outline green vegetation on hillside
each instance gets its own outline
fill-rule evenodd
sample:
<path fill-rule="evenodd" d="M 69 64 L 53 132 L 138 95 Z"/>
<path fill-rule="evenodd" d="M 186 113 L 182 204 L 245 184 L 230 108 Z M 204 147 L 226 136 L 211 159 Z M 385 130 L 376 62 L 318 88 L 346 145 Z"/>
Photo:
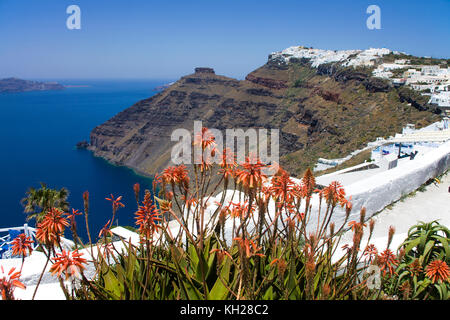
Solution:
<path fill-rule="evenodd" d="M 404 125 L 408 123 L 413 123 L 419 128 L 439 120 L 438 116 L 428 109 L 426 98 L 404 88 L 397 89 L 392 87 L 386 92 L 378 92 L 369 85 L 371 68 L 360 68 L 354 69 L 325 66 L 315 74 L 311 73 L 311 68 L 302 64 L 294 64 L 290 68 L 291 86 L 286 90 L 287 103 L 294 117 L 301 123 L 310 124 L 307 132 L 298 131 L 299 140 L 305 147 L 282 157 L 281 163 L 296 175 L 300 175 L 307 167 L 313 167 L 319 157 L 330 159 L 344 157 L 353 151 L 365 147 L 368 142 L 375 141 L 378 136 L 386 138 L 401 131 Z M 293 132 L 293 125 L 287 126 L 286 130 Z M 330 74 L 324 75 L 325 70 L 333 70 Z"/>

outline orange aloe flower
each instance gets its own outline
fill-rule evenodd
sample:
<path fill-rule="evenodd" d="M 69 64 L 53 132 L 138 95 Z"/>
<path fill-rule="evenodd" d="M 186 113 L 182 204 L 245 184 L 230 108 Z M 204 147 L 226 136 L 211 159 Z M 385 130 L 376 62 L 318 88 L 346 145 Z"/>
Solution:
<path fill-rule="evenodd" d="M 83 253 L 79 253 L 78 250 L 72 252 L 63 250 L 61 253 L 57 253 L 55 258 L 52 258 L 53 264 L 50 269 L 50 272 L 54 275 L 57 273 L 58 278 L 64 272 L 67 280 L 70 277 L 78 277 L 85 267 L 83 264 L 86 264 L 86 259 L 82 258 Z"/>
<path fill-rule="evenodd" d="M 316 183 L 315 178 L 311 170 L 311 169 L 308 168 L 305 172 L 303 177 L 302 180 L 302 184 L 304 187 L 303 192 L 304 192 L 303 196 L 308 198 L 311 197 L 312 194 L 314 190 Z"/>
<path fill-rule="evenodd" d="M 272 266 L 276 264 L 278 268 L 278 271 L 280 275 L 283 275 L 286 270 L 287 266 L 287 264 L 285 260 L 281 258 L 275 258 L 270 264 L 270 266 Z"/>
<path fill-rule="evenodd" d="M 115 199 L 112 193 L 110 198 L 104 198 L 107 200 L 112 202 L 113 209 L 116 210 L 121 207 L 125 207 L 125 205 L 121 202 L 120 201 L 122 200 L 122 196 L 120 196 Z"/>
<path fill-rule="evenodd" d="M 189 174 L 187 169 L 186 166 L 182 165 L 180 165 L 176 167 L 176 172 L 177 178 L 184 187 L 187 188 L 189 184 Z"/>
<path fill-rule="evenodd" d="M 158 185 L 163 183 L 163 177 L 157 173 L 156 173 L 154 177 L 152 182 L 153 190 L 157 190 L 157 185 Z"/>
<path fill-rule="evenodd" d="M 334 181 L 330 183 L 330 185 L 319 191 L 319 195 L 327 200 L 327 203 L 331 204 L 333 206 L 339 204 L 343 206 L 347 204 L 348 200 L 345 199 L 345 191 L 343 187 L 339 182 L 335 181 Z"/>
<path fill-rule="evenodd" d="M 84 202 L 90 201 L 89 200 L 89 192 L 87 191 L 86 190 L 83 194 L 83 198 Z"/>
<path fill-rule="evenodd" d="M 58 234 L 62 233 L 64 231 L 65 227 L 69 226 L 69 223 L 66 218 L 62 217 L 65 213 L 61 210 L 57 208 L 52 208 L 46 215 L 41 224 L 51 232 Z"/>
<path fill-rule="evenodd" d="M 203 172 L 210 169 L 212 166 L 213 158 L 217 152 L 215 138 L 211 130 L 207 128 L 203 127 L 202 132 L 197 134 L 194 138 L 193 146 L 199 145 L 202 151 L 201 155 L 195 155 L 195 163 L 200 163 L 200 171 Z M 207 151 L 207 154 L 204 152 Z M 201 158 L 197 157 L 200 156 Z"/>
<path fill-rule="evenodd" d="M 67 217 L 69 219 L 71 223 L 71 227 L 73 232 L 76 232 L 76 224 L 75 217 L 83 214 L 78 210 L 72 209 L 72 213 L 70 215 L 68 212 Z"/>
<path fill-rule="evenodd" d="M 36 234 L 36 239 L 41 243 L 47 245 L 55 245 L 58 243 L 59 235 L 56 234 L 51 232 L 40 223 L 37 225 Z"/>
<path fill-rule="evenodd" d="M 364 255 L 367 256 L 368 256 L 369 263 L 378 255 L 378 251 L 375 245 L 373 244 L 368 244 L 364 251 Z"/>
<path fill-rule="evenodd" d="M 165 193 L 165 197 L 164 198 L 169 201 L 171 201 L 173 199 L 174 195 L 175 194 L 171 191 L 168 191 Z"/>
<path fill-rule="evenodd" d="M 200 145 L 203 151 L 207 148 L 214 147 L 215 145 L 215 138 L 212 132 L 212 131 L 205 127 L 202 127 L 202 132 L 197 134 L 194 138 L 194 145 Z"/>
<path fill-rule="evenodd" d="M 221 160 L 219 163 L 220 167 L 223 169 L 231 169 L 237 166 L 236 157 L 234 153 L 228 148 L 224 148 L 226 149 L 223 149 Z"/>
<path fill-rule="evenodd" d="M 426 268 L 426 276 L 432 280 L 432 283 L 435 283 L 437 281 L 441 282 L 448 281 L 450 282 L 450 269 L 446 262 L 441 260 L 433 260 Z"/>
<path fill-rule="evenodd" d="M 236 170 L 233 168 L 226 168 L 222 169 L 219 169 L 218 174 L 219 175 L 223 175 L 225 179 L 234 178 L 236 175 Z"/>
<path fill-rule="evenodd" d="M 299 184 L 295 184 L 294 187 L 293 193 L 295 197 L 300 199 L 305 198 L 307 198 L 308 194 L 308 190 L 306 185 L 302 182 Z"/>
<path fill-rule="evenodd" d="M 99 238 L 111 236 L 113 235 L 109 225 L 110 225 L 111 221 L 112 220 L 108 220 L 108 221 L 100 231 L 98 236 Z"/>
<path fill-rule="evenodd" d="M 269 189 L 274 199 L 280 200 L 284 203 L 290 203 L 294 200 L 295 192 L 294 194 L 295 187 L 294 183 L 287 172 L 283 169 L 279 168 L 277 175 L 273 176 L 272 181 L 272 185 Z"/>
<path fill-rule="evenodd" d="M 301 213 L 297 213 L 294 218 L 298 220 L 299 223 L 303 221 L 305 217 L 305 213 L 303 212 Z"/>
<path fill-rule="evenodd" d="M 20 272 L 16 272 L 14 267 L 10 269 L 8 273 L 5 273 L 3 266 L 0 266 L 0 291 L 2 296 L 2 300 L 14 300 L 14 296 L 13 294 L 15 287 L 19 288 L 24 289 L 27 287 L 22 283 L 19 280 L 21 274 Z"/>
<path fill-rule="evenodd" d="M 351 201 L 352 200 L 352 196 L 350 196 L 347 201 L 344 197 L 344 200 L 342 202 L 343 207 L 345 204 L 346 214 L 349 215 L 353 207 L 353 205 Z M 364 206 L 362 209 L 363 210 L 365 210 Z M 365 227 L 366 227 L 365 223 L 364 226 Z M 372 229 L 370 230 L 373 230 L 373 226 Z"/>
<path fill-rule="evenodd" d="M 295 215 L 293 218 L 289 217 L 288 217 L 284 220 L 286 223 L 288 227 L 290 232 L 294 232 L 296 228 L 296 220 L 301 221 L 298 215 Z"/>
<path fill-rule="evenodd" d="M 27 256 L 27 250 L 30 255 L 31 255 L 33 249 L 32 248 L 32 243 L 35 241 L 32 241 L 30 237 L 25 235 L 23 232 L 12 241 L 12 254 L 15 255 L 19 255 L 23 257 Z"/>
<path fill-rule="evenodd" d="M 223 150 L 221 159 L 218 165 L 222 168 L 218 170 L 218 175 L 223 175 L 224 179 L 234 178 L 236 175 L 236 168 L 237 166 L 236 157 L 232 151 L 228 148 L 224 149 Z"/>
<path fill-rule="evenodd" d="M 139 183 L 135 183 L 133 186 L 133 188 L 135 195 L 136 200 L 138 203 L 139 199 L 140 185 Z"/>
<path fill-rule="evenodd" d="M 247 258 L 249 258 L 253 256 L 257 256 L 264 257 L 264 254 L 258 253 L 262 248 L 258 248 L 255 242 L 254 241 L 247 238 L 243 239 L 239 237 L 232 239 L 238 242 L 240 246 L 240 249 L 244 251 Z"/>
<path fill-rule="evenodd" d="M 140 185 L 139 183 L 135 183 L 133 186 L 133 191 L 134 189 L 135 194 L 139 194 L 140 190 Z"/>
<path fill-rule="evenodd" d="M 203 154 L 199 165 L 200 171 L 200 172 L 204 172 L 210 170 L 214 161 L 213 157 L 214 156 L 210 155 L 203 156 Z M 211 153 L 211 154 L 215 153 L 215 151 L 214 149 Z"/>
<path fill-rule="evenodd" d="M 351 226 L 351 230 L 354 231 L 359 229 L 363 229 L 361 228 L 366 227 L 366 224 L 354 221 L 350 221 L 348 224 L 348 226 Z"/>
<path fill-rule="evenodd" d="M 89 192 L 87 191 L 86 190 L 83 194 L 83 203 L 86 215 L 87 217 L 89 210 Z"/>
<path fill-rule="evenodd" d="M 253 212 L 255 208 L 255 207 L 253 204 L 251 208 L 249 208 L 248 201 L 245 201 L 243 204 L 239 203 L 230 203 L 232 207 L 230 214 L 232 218 L 245 218 L 248 212 L 251 215 Z"/>
<path fill-rule="evenodd" d="M 354 250 L 354 246 L 350 246 L 350 244 L 345 244 L 340 248 L 343 250 L 347 251 L 347 254 L 349 254 Z M 358 251 L 361 249 L 356 250 Z"/>
<path fill-rule="evenodd" d="M 167 200 L 158 200 L 159 205 L 160 213 L 164 213 L 169 212 L 172 210 L 172 202 Z"/>
<path fill-rule="evenodd" d="M 380 266 L 380 270 L 383 271 L 383 276 L 385 276 L 387 271 L 388 271 L 390 275 L 396 274 L 395 272 L 395 268 L 398 264 L 399 262 L 397 258 L 393 252 L 389 249 L 385 249 L 378 257 L 378 261 Z"/>
<path fill-rule="evenodd" d="M 182 165 L 178 166 L 172 166 L 168 167 L 164 170 L 162 175 L 162 179 L 164 183 L 176 185 L 181 184 L 185 186 L 187 188 L 189 181 L 188 170 L 187 172 L 186 166 Z"/>
<path fill-rule="evenodd" d="M 108 260 L 109 263 L 110 257 L 112 257 L 114 253 L 114 246 L 110 241 L 109 243 L 105 243 L 101 244 L 97 243 L 97 247 L 99 248 L 99 252 L 101 253 L 102 257 Z"/>
<path fill-rule="evenodd" d="M 291 202 L 290 202 L 281 201 L 276 203 L 276 207 L 280 209 L 285 209 L 285 212 L 288 214 L 297 215 L 297 208 L 295 204 Z"/>
<path fill-rule="evenodd" d="M 144 199 L 142 203 L 144 205 L 139 206 L 138 210 L 135 214 L 136 223 L 139 227 L 139 233 L 147 239 L 152 238 L 154 231 L 162 227 L 158 224 L 161 220 L 161 214 L 153 203 L 151 199 L 151 194 L 147 189 Z"/>
<path fill-rule="evenodd" d="M 36 238 L 39 242 L 49 245 L 55 245 L 64 232 L 65 228 L 70 225 L 67 219 L 63 217 L 64 213 L 62 210 L 56 208 L 52 208 L 46 215 L 43 219 L 42 222 L 37 225 Z"/>
<path fill-rule="evenodd" d="M 67 214 L 67 218 L 72 221 L 76 218 L 74 217 L 80 215 L 83 213 L 79 212 L 79 210 L 72 209 L 72 213 L 71 214 Z"/>
<path fill-rule="evenodd" d="M 181 198 L 185 203 L 186 209 L 187 207 L 189 211 L 191 207 L 193 207 L 197 206 L 198 202 L 198 201 L 195 197 L 189 196 L 191 197 L 187 197 L 183 195 L 182 194 Z M 219 205 L 220 207 L 220 204 Z"/>
<path fill-rule="evenodd" d="M 261 191 L 262 195 L 264 195 L 264 201 L 267 202 L 268 202 L 271 196 L 272 195 L 270 186 L 262 186 Z"/>
<path fill-rule="evenodd" d="M 237 182 L 242 183 L 244 187 L 250 189 L 261 186 L 266 179 L 268 179 L 266 175 L 262 173 L 262 169 L 266 167 L 258 158 L 252 157 L 246 157 L 246 161 L 241 166 L 245 169 L 237 171 Z"/>

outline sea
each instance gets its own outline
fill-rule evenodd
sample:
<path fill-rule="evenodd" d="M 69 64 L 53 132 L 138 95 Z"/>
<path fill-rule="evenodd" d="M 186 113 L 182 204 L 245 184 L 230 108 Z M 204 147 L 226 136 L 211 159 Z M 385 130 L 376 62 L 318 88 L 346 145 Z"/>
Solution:
<path fill-rule="evenodd" d="M 137 208 L 133 188 L 134 183 L 140 183 L 142 192 L 146 189 L 151 189 L 152 178 L 138 175 L 132 170 L 125 167 L 112 165 L 105 160 L 94 156 L 90 151 L 76 148 L 76 143 L 83 140 L 88 140 L 91 130 L 140 100 L 147 98 L 157 93 L 157 87 L 174 80 L 78 80 L 45 79 L 45 81 L 54 80 L 69 87 L 60 91 L 41 91 L 0 94 L 0 112 L 1 116 L 0 135 L 0 146 L 1 150 L 0 165 L 2 172 L 0 179 L 0 228 L 5 228 L 21 226 L 25 223 L 35 227 L 34 220 L 27 222 L 21 201 L 29 187 L 39 188 L 41 182 L 54 189 L 67 188 L 70 192 L 68 199 L 70 207 L 83 212 L 83 192 L 88 191 L 90 196 L 89 229 L 94 242 L 100 230 L 112 217 L 111 203 L 104 198 L 112 196 L 117 197 L 122 196 L 122 203 L 126 206 L 118 210 L 114 225 L 135 226 L 134 214 Z M 77 217 L 77 229 L 83 240 L 87 240 L 84 215 Z M 66 237 L 71 238 L 70 233 L 66 232 Z"/>

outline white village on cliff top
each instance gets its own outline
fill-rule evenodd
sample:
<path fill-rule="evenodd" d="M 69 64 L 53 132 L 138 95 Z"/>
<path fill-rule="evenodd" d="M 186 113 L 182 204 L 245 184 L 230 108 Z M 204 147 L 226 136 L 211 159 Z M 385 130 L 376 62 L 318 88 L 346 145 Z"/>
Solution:
<path fill-rule="evenodd" d="M 413 65 L 409 59 L 396 59 L 391 63 L 379 62 L 383 56 L 390 55 L 406 56 L 406 54 L 385 48 L 378 49 L 374 48 L 363 50 L 328 50 L 308 48 L 300 46 L 293 46 L 281 51 L 272 53 L 269 59 L 281 59 L 288 63 L 291 58 L 301 59 L 302 58 L 310 59 L 312 67 L 317 67 L 323 64 L 332 63 L 339 63 L 343 66 L 364 67 L 376 67 L 373 71 L 373 76 L 390 80 L 394 85 L 407 85 L 425 95 L 430 96 L 430 103 L 434 104 L 447 110 L 450 110 L 450 65 L 445 67 L 438 65 Z"/>

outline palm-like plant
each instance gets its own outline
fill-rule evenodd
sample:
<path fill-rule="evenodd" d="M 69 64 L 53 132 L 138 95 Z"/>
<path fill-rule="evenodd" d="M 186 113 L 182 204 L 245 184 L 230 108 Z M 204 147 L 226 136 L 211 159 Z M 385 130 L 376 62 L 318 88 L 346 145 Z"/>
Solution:
<path fill-rule="evenodd" d="M 38 189 L 31 187 L 29 189 L 26 193 L 26 197 L 25 197 L 20 201 L 24 207 L 24 212 L 28 213 L 27 220 L 36 219 L 36 222 L 40 222 L 48 211 L 52 208 L 56 208 L 60 209 L 64 211 L 68 211 L 69 207 L 67 200 L 69 193 L 66 188 L 62 188 L 59 190 L 48 188 L 45 183 L 41 183 L 41 187 Z"/>
<path fill-rule="evenodd" d="M 397 281 L 393 283 L 395 286 L 394 290 L 398 290 L 402 291 L 405 299 L 409 298 L 416 299 L 442 299 L 446 300 L 450 298 L 450 283 L 448 280 L 435 283 L 430 275 L 434 273 L 426 270 L 436 271 L 438 269 L 445 271 L 441 274 L 442 278 L 448 277 L 448 268 L 447 266 L 450 262 L 450 249 L 449 245 L 450 239 L 450 230 L 436 221 L 432 221 L 427 223 L 421 222 L 409 229 L 407 238 L 400 247 L 403 251 L 403 258 L 397 269 Z M 441 268 L 435 268 L 436 265 L 441 266 Z"/>
<path fill-rule="evenodd" d="M 438 259 L 450 263 L 450 249 L 449 244 L 450 234 L 450 230 L 436 221 L 426 223 L 422 222 L 410 228 L 408 232 L 408 237 L 401 246 L 405 251 L 405 258 L 410 262 L 415 259 L 419 259 L 419 262 L 424 266 L 429 264 L 433 260 Z"/>

